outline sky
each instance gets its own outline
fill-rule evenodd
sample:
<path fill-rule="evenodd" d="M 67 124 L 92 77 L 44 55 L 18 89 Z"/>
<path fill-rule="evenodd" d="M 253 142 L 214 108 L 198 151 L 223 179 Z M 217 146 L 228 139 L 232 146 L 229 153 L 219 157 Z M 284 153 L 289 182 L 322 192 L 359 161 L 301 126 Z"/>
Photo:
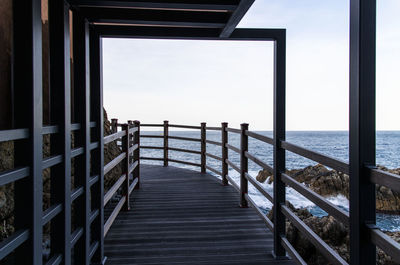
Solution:
<path fill-rule="evenodd" d="M 273 122 L 272 102 L 273 52 L 272 42 L 238 42 L 170 40 L 103 39 L 104 105 L 110 118 L 118 118 L 122 121 L 130 120 L 139 120 L 143 123 L 160 123 L 164 120 L 168 120 L 172 123 L 195 125 L 205 121 L 211 126 L 218 125 L 222 122 L 229 122 L 230 126 L 237 127 L 244 122 L 249 123 L 252 130 L 272 130 Z M 348 130 L 349 92 L 349 0 L 257 0 L 238 26 L 245 28 L 287 28 L 287 130 Z M 400 73 L 400 19 L 396 11 L 400 10 L 400 0 L 378 0 L 377 25 L 377 130 L 400 130 Z"/>

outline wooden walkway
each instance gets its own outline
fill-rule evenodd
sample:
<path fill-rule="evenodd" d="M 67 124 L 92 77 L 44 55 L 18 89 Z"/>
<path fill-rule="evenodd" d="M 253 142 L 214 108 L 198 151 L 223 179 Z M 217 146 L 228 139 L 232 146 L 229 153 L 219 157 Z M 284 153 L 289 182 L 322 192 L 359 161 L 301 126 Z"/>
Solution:
<path fill-rule="evenodd" d="M 223 187 L 213 176 L 181 168 L 141 165 L 141 189 L 134 192 L 131 201 L 131 211 L 120 213 L 105 239 L 105 254 L 107 258 L 106 265 L 121 264 L 256 264 L 295 264 L 291 260 L 282 261 L 274 260 L 271 254 L 273 243 L 273 237 L 254 210 L 250 208 L 242 208 L 238 207 L 239 195 L 231 186 Z"/>

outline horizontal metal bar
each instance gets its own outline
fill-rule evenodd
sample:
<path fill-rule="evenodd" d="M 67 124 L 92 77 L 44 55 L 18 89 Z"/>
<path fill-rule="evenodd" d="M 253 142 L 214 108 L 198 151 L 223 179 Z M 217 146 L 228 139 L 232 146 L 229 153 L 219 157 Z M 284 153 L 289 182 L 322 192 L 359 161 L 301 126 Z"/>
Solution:
<path fill-rule="evenodd" d="M 91 128 L 95 128 L 97 125 L 98 124 L 94 121 L 92 121 L 91 123 L 90 121 L 90 126 Z"/>
<path fill-rule="evenodd" d="M 377 246 L 382 249 L 385 253 L 392 257 L 396 263 L 400 264 L 400 244 L 384 233 L 378 228 L 373 226 L 369 226 L 370 230 L 371 241 Z"/>
<path fill-rule="evenodd" d="M 138 178 L 135 178 L 129 187 L 129 193 L 130 195 L 136 186 L 138 182 Z"/>
<path fill-rule="evenodd" d="M 135 171 L 136 166 L 137 167 L 139 163 L 140 162 L 136 161 L 129 167 L 129 173 L 128 171 L 129 175 L 134 169 Z"/>
<path fill-rule="evenodd" d="M 368 169 L 370 176 L 370 181 L 376 184 L 377 184 L 388 187 L 393 190 L 400 192 L 400 176 L 395 174 L 378 169 L 374 168 L 368 168 Z"/>
<path fill-rule="evenodd" d="M 319 251 L 327 260 L 333 264 L 348 264 L 341 256 L 326 243 L 310 228 L 285 205 L 281 205 L 281 211 L 303 235 L 307 237 L 309 240 Z"/>
<path fill-rule="evenodd" d="M 92 243 L 90 247 L 89 255 L 89 259 L 91 259 L 95 253 L 99 246 L 99 242 L 97 240 L 96 242 Z"/>
<path fill-rule="evenodd" d="M 260 166 L 265 170 L 267 170 L 267 171 L 272 173 L 273 172 L 273 168 L 267 164 L 265 163 L 255 156 L 252 155 L 246 151 L 245 154 L 245 156 L 251 160 L 255 163 Z"/>
<path fill-rule="evenodd" d="M 162 135 L 145 135 L 141 134 L 140 137 L 143 138 L 164 138 L 164 136 Z"/>
<path fill-rule="evenodd" d="M 241 132 L 241 130 L 239 129 L 231 128 L 227 127 L 226 130 L 228 132 L 240 134 Z"/>
<path fill-rule="evenodd" d="M 288 151 L 289 151 L 312 160 L 329 167 L 349 175 L 349 166 L 346 162 L 330 157 L 314 151 L 309 150 L 299 146 L 284 141 L 281 142 L 281 147 Z"/>
<path fill-rule="evenodd" d="M 280 236 L 281 242 L 283 246 L 289 254 L 291 258 L 295 260 L 297 263 L 298 264 L 303 265 L 307 265 L 307 264 L 302 258 L 300 255 L 290 243 L 286 237 L 282 235 Z"/>
<path fill-rule="evenodd" d="M 222 143 L 210 140 L 206 140 L 206 143 L 215 145 L 222 146 Z"/>
<path fill-rule="evenodd" d="M 212 158 L 216 160 L 222 161 L 222 158 L 215 155 L 209 153 L 205 153 L 206 156 Z"/>
<path fill-rule="evenodd" d="M 141 160 L 149 160 L 160 161 L 164 161 L 164 158 L 160 158 L 150 157 L 140 157 Z"/>
<path fill-rule="evenodd" d="M 75 124 L 71 124 L 71 131 L 74 131 L 82 129 L 81 128 L 81 124 L 77 123 L 73 123 Z"/>
<path fill-rule="evenodd" d="M 197 126 L 183 125 L 169 124 L 168 127 L 180 128 L 191 129 L 201 129 L 201 126 Z"/>
<path fill-rule="evenodd" d="M 162 124 L 140 124 L 141 127 L 164 127 L 164 125 Z"/>
<path fill-rule="evenodd" d="M 13 130 L 0 130 L 0 142 L 12 141 L 17 140 L 25 139 L 29 138 L 29 130 L 27 129 L 15 129 Z"/>
<path fill-rule="evenodd" d="M 238 148 L 234 146 L 227 143 L 225 144 L 226 148 L 227 148 L 240 154 L 241 152 L 242 151 Z"/>
<path fill-rule="evenodd" d="M 220 172 L 217 170 L 207 165 L 206 164 L 206 169 L 220 176 L 222 176 L 222 172 Z"/>
<path fill-rule="evenodd" d="M 30 172 L 29 167 L 21 167 L 23 168 L 18 168 L 11 170 L 4 171 L 0 173 L 0 186 L 6 185 L 6 184 L 17 181 L 18 180 L 26 177 L 29 176 Z"/>
<path fill-rule="evenodd" d="M 201 152 L 199 151 L 185 149 L 170 147 L 168 147 L 168 150 L 180 152 L 182 152 L 196 154 L 201 154 Z"/>
<path fill-rule="evenodd" d="M 236 182 L 228 175 L 226 177 L 229 183 L 234 187 L 236 191 L 240 192 L 240 188 Z"/>
<path fill-rule="evenodd" d="M 231 161 L 228 159 L 226 159 L 225 162 L 232 168 L 239 173 L 241 173 L 241 169 L 237 166 Z"/>
<path fill-rule="evenodd" d="M 74 158 L 78 156 L 83 154 L 84 152 L 84 148 L 82 147 L 78 147 L 80 148 L 75 148 L 71 150 L 71 158 Z"/>
<path fill-rule="evenodd" d="M 136 144 L 130 147 L 128 153 L 129 151 L 129 155 L 130 154 L 134 151 L 140 147 L 138 146 L 140 145 Z"/>
<path fill-rule="evenodd" d="M 99 147 L 99 143 L 98 142 L 94 142 L 90 144 L 89 149 L 92 150 L 93 150 Z"/>
<path fill-rule="evenodd" d="M 186 141 L 190 141 L 201 142 L 201 139 L 194 138 L 184 137 L 172 136 L 168 136 L 169 139 L 182 140 Z"/>
<path fill-rule="evenodd" d="M 93 186 L 96 182 L 97 184 L 98 179 L 99 181 L 99 176 L 98 175 L 90 177 L 89 181 L 88 185 L 89 183 L 89 187 Z"/>
<path fill-rule="evenodd" d="M 301 194 L 314 203 L 319 207 L 340 221 L 347 226 L 349 225 L 349 214 L 337 206 L 330 202 L 320 195 L 297 181 L 288 175 L 282 172 L 281 177 L 283 182 L 291 187 Z"/>
<path fill-rule="evenodd" d="M 246 135 L 253 138 L 268 144 L 273 145 L 273 139 L 269 137 L 253 132 L 249 131 L 245 131 L 245 135 Z"/>
<path fill-rule="evenodd" d="M 97 209 L 95 210 L 93 210 L 90 214 L 89 220 L 90 224 L 93 223 L 93 222 L 95 219 L 99 214 L 99 210 Z"/>
<path fill-rule="evenodd" d="M 59 132 L 59 130 L 58 126 L 54 125 L 55 126 L 44 126 L 42 129 L 42 134 L 44 135 L 51 134 L 55 134 Z"/>
<path fill-rule="evenodd" d="M 43 214 L 42 219 L 42 225 L 45 225 L 61 212 L 63 209 L 63 205 L 60 203 L 49 207 Z"/>
<path fill-rule="evenodd" d="M 18 247 L 26 241 L 27 241 L 30 235 L 29 230 L 27 229 L 25 230 L 20 230 L 16 232 L 1 242 L 0 243 L 0 260 L 1 260 L 8 255 Z"/>
<path fill-rule="evenodd" d="M 165 147 L 155 146 L 145 146 L 141 145 L 140 148 L 141 149 L 152 149 L 163 150 L 164 148 Z"/>
<path fill-rule="evenodd" d="M 104 237 L 106 236 L 113 223 L 115 219 L 119 213 L 126 200 L 126 198 L 125 196 L 121 197 L 121 198 L 116 206 L 112 212 L 110 216 L 107 220 L 104 225 Z"/>
<path fill-rule="evenodd" d="M 42 162 L 42 168 L 43 170 L 49 168 L 58 164 L 62 162 L 63 160 L 63 156 L 61 155 L 57 155 L 46 158 Z"/>
<path fill-rule="evenodd" d="M 206 130 L 210 130 L 221 131 L 222 129 L 222 127 L 206 127 Z"/>
<path fill-rule="evenodd" d="M 62 261 L 62 256 L 61 254 L 58 254 L 54 255 L 51 259 L 46 262 L 46 265 L 57 265 L 61 263 Z"/>
<path fill-rule="evenodd" d="M 268 191 L 264 189 L 259 182 L 247 173 L 245 173 L 245 178 L 261 193 L 271 202 L 273 202 L 273 197 Z"/>
<path fill-rule="evenodd" d="M 106 205 L 111 199 L 121 186 L 124 183 L 126 176 L 124 173 L 114 184 L 107 192 L 104 196 L 104 205 Z"/>
<path fill-rule="evenodd" d="M 271 220 L 261 211 L 257 205 L 251 198 L 248 194 L 245 194 L 245 197 L 247 201 L 256 211 L 256 212 L 259 216 L 264 222 L 270 231 L 273 231 L 274 227 L 274 226 Z"/>
<path fill-rule="evenodd" d="M 120 138 L 126 135 L 126 131 L 124 130 L 123 130 L 107 136 L 105 137 L 104 138 L 104 144 L 107 144 Z"/>
<path fill-rule="evenodd" d="M 124 159 L 126 158 L 126 153 L 122 153 L 119 155 L 110 162 L 105 166 L 104 167 L 104 175 L 108 173 L 110 171 Z"/>
<path fill-rule="evenodd" d="M 197 163 L 189 162 L 188 161 L 184 161 L 173 159 L 168 159 L 169 162 L 179 163 L 182 164 L 194 166 L 201 167 L 201 164 Z"/>
<path fill-rule="evenodd" d="M 80 188 L 76 188 L 72 191 L 71 196 L 71 202 L 72 202 L 78 198 L 78 197 L 82 195 L 84 191 L 83 187 L 78 187 Z"/>
<path fill-rule="evenodd" d="M 71 241 L 70 243 L 72 248 L 74 246 L 83 234 L 83 229 L 84 228 L 80 227 L 76 229 L 75 230 L 71 235 Z"/>
<path fill-rule="evenodd" d="M 137 132 L 138 132 L 139 128 L 138 130 L 138 127 L 132 127 L 134 128 L 130 128 L 129 131 L 130 134 Z"/>

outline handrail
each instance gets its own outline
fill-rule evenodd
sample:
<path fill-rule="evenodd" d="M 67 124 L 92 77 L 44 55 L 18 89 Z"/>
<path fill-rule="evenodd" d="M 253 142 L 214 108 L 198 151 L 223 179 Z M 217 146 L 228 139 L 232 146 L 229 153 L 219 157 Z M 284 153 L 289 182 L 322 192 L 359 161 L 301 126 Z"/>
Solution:
<path fill-rule="evenodd" d="M 126 135 L 126 132 L 124 131 L 120 131 L 115 133 L 104 137 L 104 144 L 107 144 L 120 138 Z"/>
<path fill-rule="evenodd" d="M 376 184 L 382 185 L 383 186 L 390 187 L 390 189 L 400 192 L 400 176 L 392 173 L 388 172 L 375 168 L 368 168 L 369 173 L 370 177 L 370 181 Z"/>
<path fill-rule="evenodd" d="M 212 158 L 216 160 L 222 161 L 222 158 L 220 157 L 206 152 L 205 155 L 208 157 Z"/>
<path fill-rule="evenodd" d="M 180 152 L 183 152 L 197 154 L 201 154 L 201 152 L 199 151 L 184 149 L 180 148 L 168 147 L 168 150 Z"/>
<path fill-rule="evenodd" d="M 140 124 L 140 127 L 162 127 L 165 125 L 161 124 Z"/>
<path fill-rule="evenodd" d="M 222 176 L 222 172 L 219 171 L 211 167 L 206 165 L 206 169 L 220 176 Z"/>
<path fill-rule="evenodd" d="M 194 129 L 201 129 L 201 126 L 196 126 L 184 125 L 170 124 L 167 126 L 177 128 Z"/>
<path fill-rule="evenodd" d="M 273 196 L 266 190 L 262 187 L 260 183 L 247 173 L 245 173 L 245 177 L 255 188 L 271 202 L 273 202 Z"/>
<path fill-rule="evenodd" d="M 0 130 L 0 142 L 3 142 L 17 140 L 25 139 L 29 138 L 29 129 L 15 129 L 11 130 Z"/>
<path fill-rule="evenodd" d="M 160 135 L 143 135 L 143 134 L 139 136 L 142 138 L 164 138 L 164 136 Z"/>
<path fill-rule="evenodd" d="M 221 131 L 222 129 L 222 127 L 206 127 L 206 130 L 210 130 Z"/>
<path fill-rule="evenodd" d="M 274 224 L 268 218 L 259 208 L 255 202 L 251 198 L 248 194 L 245 194 L 245 198 L 256 211 L 256 212 L 261 218 L 270 230 L 273 231 Z"/>
<path fill-rule="evenodd" d="M 241 152 L 242 151 L 238 148 L 234 146 L 227 143 L 224 145 L 229 149 L 233 151 L 235 151 L 235 152 L 240 154 Z"/>
<path fill-rule="evenodd" d="M 104 175 L 111 171 L 115 166 L 119 164 L 122 160 L 126 158 L 126 154 L 124 153 L 122 153 L 119 155 L 107 164 L 104 167 Z"/>
<path fill-rule="evenodd" d="M 222 146 L 222 143 L 210 140 L 206 140 L 206 143 L 215 145 Z"/>
<path fill-rule="evenodd" d="M 202 164 L 195 163 L 184 161 L 173 159 L 168 159 L 169 162 L 179 163 L 182 164 L 194 166 L 200 167 L 201 165 Z"/>
<path fill-rule="evenodd" d="M 241 169 L 228 159 L 226 159 L 225 162 L 232 168 L 239 173 L 241 173 Z"/>
<path fill-rule="evenodd" d="M 232 176 L 227 175 L 226 177 L 228 181 L 236 190 L 236 191 L 240 192 L 240 188 L 236 182 L 230 177 Z"/>
<path fill-rule="evenodd" d="M 349 165 L 345 162 L 317 152 L 313 151 L 307 149 L 285 141 L 281 141 L 281 147 L 288 151 L 289 151 L 307 158 L 329 167 L 337 170 L 346 174 L 349 174 Z"/>
<path fill-rule="evenodd" d="M 156 146 L 145 146 L 141 145 L 140 148 L 143 149 L 157 149 L 162 150 L 163 148 L 164 147 Z"/>
<path fill-rule="evenodd" d="M 384 233 L 378 228 L 373 226 L 368 226 L 370 233 L 372 243 L 374 244 L 386 252 L 390 256 L 394 259 L 396 263 L 400 263 L 400 244 Z"/>
<path fill-rule="evenodd" d="M 253 138 L 268 144 L 273 145 L 273 139 L 269 137 L 253 132 L 249 131 L 245 131 L 245 135 L 246 135 Z"/>
<path fill-rule="evenodd" d="M 251 160 L 255 163 L 263 168 L 263 169 L 268 171 L 269 172 L 273 172 L 273 168 L 267 164 L 263 162 L 258 158 L 254 156 L 247 152 L 245 152 L 245 157 L 249 158 Z"/>
<path fill-rule="evenodd" d="M 239 129 L 231 128 L 227 127 L 226 130 L 228 132 L 240 134 L 241 132 L 241 130 Z"/>
<path fill-rule="evenodd" d="M 107 192 L 104 196 L 104 205 L 106 205 L 111 199 L 121 186 L 124 183 L 126 176 L 124 173 L 114 184 Z"/>
<path fill-rule="evenodd" d="M 168 136 L 168 139 L 182 140 L 186 141 L 190 141 L 201 142 L 201 139 L 186 137 L 172 136 Z"/>

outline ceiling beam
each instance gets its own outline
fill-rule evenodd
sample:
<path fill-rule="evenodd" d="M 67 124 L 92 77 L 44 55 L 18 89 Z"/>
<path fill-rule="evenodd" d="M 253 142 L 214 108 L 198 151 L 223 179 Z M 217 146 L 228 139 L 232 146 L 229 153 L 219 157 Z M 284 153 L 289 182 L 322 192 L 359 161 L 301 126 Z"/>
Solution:
<path fill-rule="evenodd" d="M 255 0 L 241 0 L 238 6 L 234 12 L 233 13 L 228 22 L 222 31 L 221 30 L 220 36 L 221 38 L 225 38 L 229 37 L 236 28 L 236 27 L 249 9 L 251 7 Z"/>

